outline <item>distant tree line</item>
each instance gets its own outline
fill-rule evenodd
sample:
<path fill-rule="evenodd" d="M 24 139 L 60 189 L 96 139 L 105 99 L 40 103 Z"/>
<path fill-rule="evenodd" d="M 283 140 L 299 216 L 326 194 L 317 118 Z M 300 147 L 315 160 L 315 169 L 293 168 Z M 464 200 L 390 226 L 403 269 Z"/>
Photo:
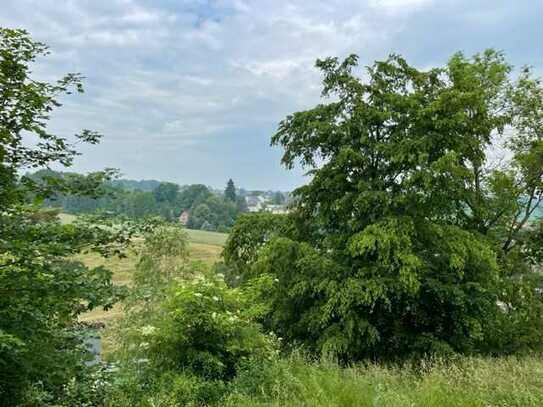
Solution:
<path fill-rule="evenodd" d="M 131 180 L 110 180 L 102 188 L 102 194 L 98 197 L 68 193 L 57 193 L 45 200 L 46 207 L 60 207 L 64 212 L 72 214 L 92 213 L 98 211 L 107 212 L 113 215 L 125 216 L 132 219 L 139 219 L 150 216 L 159 216 L 171 222 L 176 222 L 185 210 L 189 214 L 186 226 L 193 229 L 199 229 L 226 232 L 234 223 L 239 214 L 248 211 L 244 196 L 237 196 L 234 182 L 230 179 L 223 195 L 214 194 L 206 185 L 196 184 L 181 187 L 175 183 L 150 180 L 137 181 Z M 50 170 L 41 170 L 29 175 L 36 181 L 43 181 L 49 178 L 60 177 L 75 179 L 84 176 L 72 173 L 60 173 Z"/>

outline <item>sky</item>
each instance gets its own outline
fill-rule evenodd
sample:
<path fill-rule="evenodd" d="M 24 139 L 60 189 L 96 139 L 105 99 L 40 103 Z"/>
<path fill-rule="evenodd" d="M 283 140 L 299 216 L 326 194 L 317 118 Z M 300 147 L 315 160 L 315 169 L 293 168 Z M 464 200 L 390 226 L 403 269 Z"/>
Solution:
<path fill-rule="evenodd" d="M 32 72 L 40 79 L 53 80 L 68 72 L 79 72 L 85 76 L 85 94 L 64 98 L 62 107 L 53 114 L 49 129 L 68 137 L 85 128 L 98 131 L 105 136 L 98 146 L 84 146 L 72 169 L 79 172 L 96 171 L 107 167 L 119 168 L 126 178 L 172 181 L 181 184 L 199 183 L 222 188 L 230 177 L 239 186 L 249 189 L 291 190 L 306 181 L 300 168 L 289 171 L 280 165 L 281 148 L 270 146 L 270 139 L 282 119 L 292 112 L 308 109 L 320 102 L 320 73 L 314 68 L 315 59 L 331 56 L 344 57 L 352 53 L 359 54 L 361 64 L 367 65 L 392 53 L 402 54 L 411 64 L 423 69 L 441 65 L 457 50 L 470 55 L 490 47 L 505 51 L 510 62 L 517 66 L 530 65 L 538 72 L 543 72 L 543 24 L 539 21 L 543 11 L 543 0 L 304 0 L 0 0 L 0 26 L 27 29 L 34 38 L 49 45 L 52 54 L 36 62 Z"/>

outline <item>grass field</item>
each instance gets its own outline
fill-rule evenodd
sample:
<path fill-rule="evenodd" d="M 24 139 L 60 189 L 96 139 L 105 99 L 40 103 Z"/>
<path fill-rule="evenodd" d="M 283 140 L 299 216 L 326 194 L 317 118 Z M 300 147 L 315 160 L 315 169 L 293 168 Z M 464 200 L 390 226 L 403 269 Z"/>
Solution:
<path fill-rule="evenodd" d="M 207 231 L 186 229 L 187 234 L 188 232 L 190 242 L 197 244 L 202 244 L 218 246 L 224 246 L 228 235 L 224 233 L 212 232 Z"/>
<path fill-rule="evenodd" d="M 62 224 L 68 224 L 73 222 L 76 218 L 76 216 L 74 215 L 64 213 L 60 213 L 58 216 Z"/>
<path fill-rule="evenodd" d="M 135 268 L 137 261 L 137 254 L 133 251 L 128 253 L 127 257 L 122 259 L 118 258 L 104 258 L 97 254 L 91 253 L 78 256 L 77 259 L 82 261 L 86 266 L 91 267 L 104 266 L 113 272 L 113 283 L 119 285 L 130 285 L 132 274 Z M 195 243 L 189 235 L 189 251 L 191 260 L 198 261 L 211 265 L 218 261 L 222 250 L 222 246 L 214 244 Z M 80 321 L 98 321 L 107 322 L 113 320 L 122 314 L 122 306 L 120 304 L 113 307 L 113 309 L 106 311 L 99 309 L 94 310 L 85 314 L 80 317 Z"/>
<path fill-rule="evenodd" d="M 193 261 L 199 261 L 211 266 L 220 259 L 222 249 L 228 235 L 223 233 L 212 232 L 186 229 L 189 243 L 189 258 Z M 126 258 L 120 258 L 116 257 L 108 258 L 104 258 L 95 253 L 88 253 L 77 256 L 76 259 L 81 261 L 89 267 L 104 266 L 113 272 L 113 282 L 117 285 L 130 285 L 133 271 L 134 271 L 138 260 L 137 253 L 137 242 L 135 247 L 128 252 Z M 88 322 L 95 321 L 109 322 L 114 320 L 122 314 L 122 307 L 119 303 L 110 310 L 106 311 L 99 309 L 94 310 L 81 316 L 79 320 Z M 67 214 L 60 214 L 61 222 L 66 223 L 72 222 L 77 217 Z"/>

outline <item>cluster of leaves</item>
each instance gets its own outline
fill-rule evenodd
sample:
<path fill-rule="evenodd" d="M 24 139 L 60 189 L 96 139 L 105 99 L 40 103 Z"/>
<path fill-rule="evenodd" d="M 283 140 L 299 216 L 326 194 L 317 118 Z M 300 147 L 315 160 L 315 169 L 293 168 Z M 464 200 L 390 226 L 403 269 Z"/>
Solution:
<path fill-rule="evenodd" d="M 332 353 L 347 361 L 369 358 L 394 359 L 430 353 L 503 353 L 538 349 L 542 344 L 541 221 L 538 212 L 543 196 L 543 89 L 526 68 L 516 80 L 511 79 L 511 69 L 501 53 L 490 50 L 470 58 L 456 53 L 444 67 L 421 72 L 396 55 L 368 66 L 366 82 L 352 73 L 359 60 L 354 55 L 341 62 L 333 57 L 316 62 L 324 74 L 323 96 L 332 97 L 332 101 L 286 117 L 271 142 L 284 147 L 283 163 L 290 169 L 298 162 L 310 171 L 311 181 L 295 191 L 296 211 L 285 217 L 247 215 L 233 229 L 224 251 L 225 262 L 238 280 L 249 286 L 263 280 L 261 299 L 268 311 L 261 319 L 265 327 L 285 338 L 285 343 L 302 343 L 314 352 Z M 511 159 L 499 162 L 489 157 L 489 150 L 510 151 Z"/>
<path fill-rule="evenodd" d="M 73 91 L 82 92 L 81 75 L 70 74 L 52 84 L 31 79 L 30 65 L 37 57 L 48 54 L 47 47 L 32 40 L 25 31 L 0 28 L 0 313 L 0 404 L 6 406 L 39 403 L 28 395 L 39 394 L 43 404 L 58 402 L 63 396 L 67 383 L 83 371 L 87 353 L 81 342 L 81 335 L 73 328 L 79 314 L 96 307 L 108 308 L 123 295 L 123 291 L 112 285 L 110 272 L 102 267 L 90 268 L 72 259 L 73 255 L 86 251 L 94 251 L 104 255 L 122 254 L 134 232 L 134 228 L 114 227 L 101 223 L 99 219 L 83 220 L 67 226 L 59 222 L 57 211 L 42 209 L 41 202 L 52 194 L 59 192 L 97 196 L 101 194 L 101 184 L 115 173 L 109 170 L 83 176 L 61 179 L 50 177 L 38 184 L 31 179 L 17 176 L 26 169 L 47 166 L 53 163 L 70 165 L 77 152 L 74 145 L 64 138 L 48 132 L 47 121 L 53 109 L 60 106 L 57 97 Z M 95 144 L 99 139 L 99 134 L 85 130 L 74 138 L 79 142 Z M 25 137 L 34 137 L 34 142 L 25 141 Z"/>

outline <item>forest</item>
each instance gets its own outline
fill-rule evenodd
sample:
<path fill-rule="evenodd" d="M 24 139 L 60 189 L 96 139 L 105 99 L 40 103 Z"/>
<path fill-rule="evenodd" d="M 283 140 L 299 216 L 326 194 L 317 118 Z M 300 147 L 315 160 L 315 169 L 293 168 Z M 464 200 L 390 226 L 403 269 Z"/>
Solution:
<path fill-rule="evenodd" d="M 160 217 L 169 222 L 178 222 L 182 213 L 186 211 L 188 216 L 183 223 L 187 228 L 223 232 L 228 231 L 240 213 L 248 212 L 248 208 L 244 196 L 237 196 L 235 186 L 232 180 L 227 183 L 224 193 L 219 195 L 206 186 L 201 184 L 188 185 L 181 187 L 174 183 L 151 180 L 145 181 L 136 181 L 113 178 L 96 187 L 101 190 L 96 194 L 90 196 L 76 193 L 55 193 L 45 199 L 44 205 L 53 208 L 59 208 L 62 212 L 75 215 L 80 214 L 105 213 L 114 217 L 124 217 L 134 220 L 139 220 L 152 216 Z M 72 183 L 86 176 L 77 173 L 57 172 L 49 170 L 41 170 L 25 175 L 37 184 L 43 185 L 53 179 L 65 179 Z"/>
<path fill-rule="evenodd" d="M 397 54 L 374 62 L 362 73 L 358 55 L 316 60 L 322 80 L 322 100 L 317 106 L 285 116 L 270 140 L 282 153 L 281 162 L 287 170 L 301 165 L 310 180 L 296 189 L 287 213 L 247 212 L 231 182 L 220 197 L 203 185 L 151 184 L 142 190 L 115 182 L 117 171 L 108 169 L 83 175 L 68 171 L 82 144 L 98 144 L 103 135 L 85 128 L 77 134 L 75 143 L 49 130 L 48 121 L 55 111 L 83 90 L 83 76 L 71 72 L 53 83 L 34 78 L 31 67 L 36 58 L 47 58 L 48 48 L 22 29 L 0 29 L 0 406 L 538 406 L 543 404 L 543 215 L 543 84 L 529 67 L 516 72 L 503 53 L 490 48 L 472 56 L 456 53 L 443 66 L 419 69 Z M 225 242 L 195 244 L 195 234 L 175 221 L 187 209 L 192 228 L 228 232 Z M 105 347 L 100 355 L 90 353 L 88 337 L 101 336 Z M 502 160 L 493 160 L 492 149 L 507 152 Z M 78 215 L 62 222 L 62 211 Z M 66 171 L 50 171 L 53 166 L 67 167 Z M 30 133 L 38 142 L 27 142 Z"/>
<path fill-rule="evenodd" d="M 64 213 L 73 215 L 102 213 L 115 218 L 124 217 L 131 220 L 141 220 L 151 217 L 159 217 L 169 222 L 178 222 L 190 229 L 224 232 L 228 232 L 239 215 L 251 211 L 263 211 L 268 209 L 265 203 L 268 202 L 269 207 L 286 211 L 289 194 L 279 191 L 247 191 L 243 189 L 237 189 L 233 181 L 229 179 L 223 191 L 218 191 L 202 184 L 180 185 L 170 182 L 162 182 L 154 180 L 127 180 L 116 176 L 96 186 L 99 192 L 89 195 L 58 191 L 44 199 L 44 206 L 58 209 Z M 43 170 L 25 174 L 26 178 L 39 185 L 45 185 L 51 181 L 62 179 L 72 183 L 85 178 L 83 174 Z M 246 201 L 256 198 L 265 204 L 250 207 Z"/>

